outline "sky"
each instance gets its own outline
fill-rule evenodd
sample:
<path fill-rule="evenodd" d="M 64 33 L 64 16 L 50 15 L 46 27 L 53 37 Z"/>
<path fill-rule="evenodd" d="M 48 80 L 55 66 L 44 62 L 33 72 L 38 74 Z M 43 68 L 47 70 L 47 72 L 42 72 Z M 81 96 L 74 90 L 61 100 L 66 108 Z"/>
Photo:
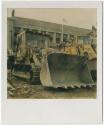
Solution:
<path fill-rule="evenodd" d="M 40 20 L 45 21 L 56 23 L 62 24 L 63 23 L 67 25 L 74 26 L 82 28 L 91 29 L 93 24 L 96 28 L 97 22 L 97 12 L 96 14 L 97 10 L 94 8 L 18 8 L 18 9 L 13 8 L 9 8 L 7 11 L 8 18 L 9 17 L 11 17 L 11 13 L 13 9 L 15 10 L 15 16 L 20 17 L 22 17 L 27 18 Z"/>

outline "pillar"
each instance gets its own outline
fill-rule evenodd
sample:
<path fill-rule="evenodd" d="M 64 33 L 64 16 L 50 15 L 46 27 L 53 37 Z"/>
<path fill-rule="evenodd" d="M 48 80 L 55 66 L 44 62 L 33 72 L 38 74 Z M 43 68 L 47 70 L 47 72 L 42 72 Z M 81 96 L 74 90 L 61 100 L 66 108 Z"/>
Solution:
<path fill-rule="evenodd" d="M 71 35 L 67 34 L 67 39 L 69 43 L 70 37 L 70 36 Z"/>
<path fill-rule="evenodd" d="M 78 42 L 77 35 L 75 35 L 75 44 L 79 43 Z"/>

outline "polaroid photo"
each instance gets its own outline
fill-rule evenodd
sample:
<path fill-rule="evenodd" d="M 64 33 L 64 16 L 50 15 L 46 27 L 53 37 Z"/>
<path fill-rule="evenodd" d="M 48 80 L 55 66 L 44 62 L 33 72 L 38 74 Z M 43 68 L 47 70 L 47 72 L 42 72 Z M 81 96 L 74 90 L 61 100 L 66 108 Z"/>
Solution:
<path fill-rule="evenodd" d="M 3 37 L 2 41 L 3 45 L 2 57 L 3 61 L 2 64 L 2 95 L 3 121 L 4 125 L 22 125 L 45 124 L 53 124 L 94 123 L 102 123 L 102 91 L 103 93 L 102 84 L 102 70 L 103 66 L 102 55 L 102 2 L 51 2 L 36 2 L 29 1 L 31 2 L 19 2 L 3 2 L 3 20 L 2 18 L 3 25 L 3 29 L 2 33 Z"/>

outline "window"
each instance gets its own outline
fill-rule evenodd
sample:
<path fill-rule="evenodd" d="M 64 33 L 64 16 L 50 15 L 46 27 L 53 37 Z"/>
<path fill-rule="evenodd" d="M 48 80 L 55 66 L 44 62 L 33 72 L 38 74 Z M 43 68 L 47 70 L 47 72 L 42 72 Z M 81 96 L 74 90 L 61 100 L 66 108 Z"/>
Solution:
<path fill-rule="evenodd" d="M 86 44 L 91 43 L 91 40 L 90 36 L 78 36 L 78 43 L 81 44 Z"/>
<path fill-rule="evenodd" d="M 56 33 L 56 43 L 60 43 L 61 39 L 61 34 L 60 33 Z"/>
<path fill-rule="evenodd" d="M 53 40 L 53 32 L 49 32 L 50 39 Z"/>
<path fill-rule="evenodd" d="M 15 27 L 14 29 L 16 34 L 18 34 L 19 33 L 21 28 L 19 27 Z"/>
<path fill-rule="evenodd" d="M 63 34 L 63 41 L 67 42 L 68 40 L 68 34 Z"/>

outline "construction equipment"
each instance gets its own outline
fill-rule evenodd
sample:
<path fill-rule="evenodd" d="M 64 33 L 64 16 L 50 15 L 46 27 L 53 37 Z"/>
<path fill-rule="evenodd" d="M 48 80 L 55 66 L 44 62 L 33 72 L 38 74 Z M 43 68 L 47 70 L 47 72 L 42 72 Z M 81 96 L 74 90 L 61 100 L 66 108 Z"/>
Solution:
<path fill-rule="evenodd" d="M 97 58 L 96 54 L 91 45 L 92 44 L 84 44 L 82 45 L 77 44 L 68 46 L 66 46 L 64 51 L 63 49 L 63 53 L 64 52 L 71 55 L 75 55 L 86 56 L 88 57 L 88 60 L 96 59 Z"/>
<path fill-rule="evenodd" d="M 35 47 L 27 43 L 26 37 L 26 33 L 25 31 L 17 35 L 18 44 L 17 44 L 15 60 L 14 69 L 14 75 L 21 76 L 27 79 L 30 79 L 30 81 L 35 83 L 39 83 L 41 82 L 43 86 L 48 87 L 55 87 L 53 88 L 61 87 L 65 88 L 72 87 L 72 88 L 77 87 L 84 87 L 88 86 L 92 87 L 92 86 L 96 85 L 94 80 L 96 79 L 94 74 L 95 73 L 90 71 L 88 61 L 85 55 L 84 55 L 86 51 L 82 51 L 82 55 L 78 54 L 78 46 L 72 45 L 74 46 L 67 47 L 66 46 L 64 51 L 53 50 L 55 49 L 49 48 L 48 48 L 47 44 L 46 47 L 41 49 L 41 51 L 43 51 L 41 55 L 40 52 L 40 48 L 33 48 Z M 80 50 L 81 53 L 81 47 L 79 50 Z M 88 51 L 90 50 L 84 49 Z"/>
<path fill-rule="evenodd" d="M 87 43 L 80 44 L 78 43 L 70 44 L 66 46 L 65 45 L 65 49 L 62 49 L 62 53 L 63 52 L 70 55 L 75 55 L 84 56 L 88 59 L 88 63 L 89 71 L 90 71 L 94 81 L 96 82 L 97 78 L 97 57 L 96 53 L 89 42 Z"/>
<path fill-rule="evenodd" d="M 44 62 L 42 67 L 41 69 L 40 78 L 43 86 L 52 87 L 56 88 L 61 87 L 65 88 L 72 87 L 72 88 L 76 87 L 81 88 L 79 87 L 84 87 L 88 86 L 92 87 L 92 86 L 96 85 L 93 80 L 90 72 L 89 71 L 87 61 L 85 57 L 83 56 L 71 55 L 63 53 L 50 53 L 52 54 L 48 55 L 46 62 Z"/>
<path fill-rule="evenodd" d="M 35 52 L 39 49 L 37 48 L 34 49 L 34 45 L 33 47 L 29 45 L 28 44 L 26 40 L 26 32 L 24 31 L 20 33 L 17 36 L 17 44 L 15 49 L 16 53 L 14 57 L 13 55 L 14 59 L 13 57 L 14 60 L 12 68 L 13 70 L 12 74 L 17 77 L 26 79 L 32 81 L 30 82 L 40 83 L 40 57 L 39 52 Z M 9 58 L 8 61 L 9 63 L 11 59 L 11 58 Z M 8 56 L 10 57 L 12 56 Z"/>

